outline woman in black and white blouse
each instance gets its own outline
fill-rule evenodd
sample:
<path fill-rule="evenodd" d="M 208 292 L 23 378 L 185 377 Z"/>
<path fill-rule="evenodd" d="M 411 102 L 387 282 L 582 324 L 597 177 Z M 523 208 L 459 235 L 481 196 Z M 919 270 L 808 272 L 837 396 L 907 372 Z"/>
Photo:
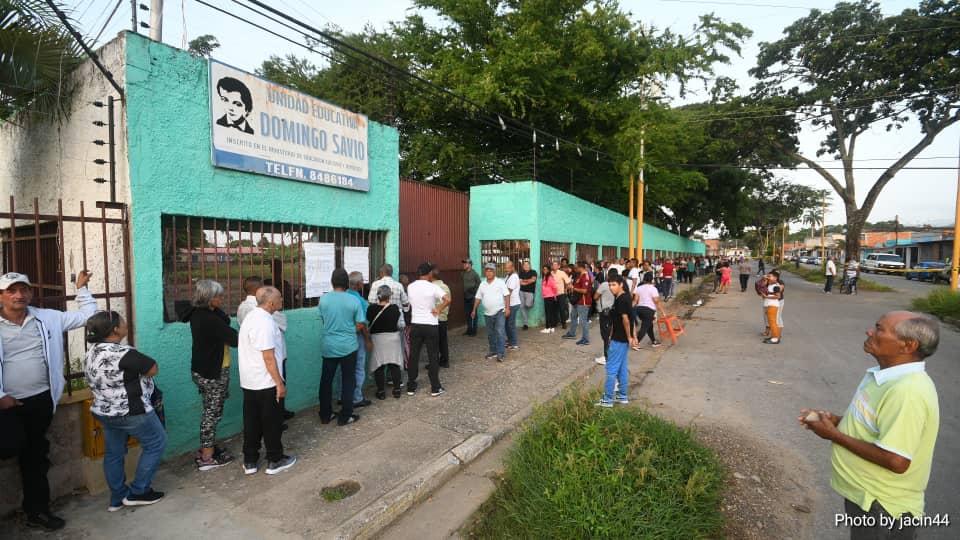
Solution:
<path fill-rule="evenodd" d="M 123 507 L 154 504 L 163 497 L 163 493 L 152 490 L 152 483 L 167 443 L 167 435 L 151 403 L 151 399 L 155 389 L 153 378 L 159 370 L 155 360 L 120 342 L 127 336 L 128 327 L 125 320 L 115 311 L 101 311 L 90 317 L 86 324 L 86 339 L 93 345 L 87 353 L 84 364 L 86 381 L 93 395 L 92 414 L 104 427 L 105 454 L 103 461 L 105 477 L 111 492 L 109 511 L 117 511 Z M 124 463 L 128 437 L 134 437 L 140 444 L 142 451 L 134 479 L 128 486 L 125 481 Z"/>

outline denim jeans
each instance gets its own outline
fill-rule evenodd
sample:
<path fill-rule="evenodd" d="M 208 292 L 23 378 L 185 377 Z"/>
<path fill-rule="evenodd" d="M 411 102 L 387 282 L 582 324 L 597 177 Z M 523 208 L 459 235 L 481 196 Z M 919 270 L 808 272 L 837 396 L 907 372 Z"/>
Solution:
<path fill-rule="evenodd" d="M 582 305 L 577 304 L 571 311 L 571 325 L 566 335 L 572 336 L 576 336 L 577 325 L 580 324 L 582 335 L 582 339 L 589 342 L 589 312 L 590 306 Z"/>
<path fill-rule="evenodd" d="M 150 490 L 152 482 L 156 474 L 164 451 L 167 445 L 167 434 L 154 411 L 145 414 L 125 416 L 94 416 L 104 426 L 104 439 L 105 451 L 103 462 L 105 478 L 111 493 L 111 506 L 121 506 L 124 498 L 130 493 L 141 494 Z M 131 435 L 141 444 L 142 452 L 133 481 L 127 487 L 124 466 L 128 439 Z"/>
<path fill-rule="evenodd" d="M 510 305 L 510 314 L 505 321 L 505 329 L 506 339 L 512 346 L 518 346 L 518 337 L 516 323 L 518 314 L 521 308 L 521 304 Z"/>
<path fill-rule="evenodd" d="M 355 384 L 353 392 L 353 403 L 358 403 L 363 400 L 362 387 L 364 383 L 366 374 L 366 340 L 362 334 L 357 334 L 358 345 L 355 372 Z M 343 380 L 341 371 L 341 390 L 346 386 Z M 341 401 L 344 401 L 345 396 L 341 395 Z"/>
<path fill-rule="evenodd" d="M 521 289 L 520 293 L 521 300 L 521 318 L 523 326 L 528 326 L 530 315 L 529 313 L 532 309 L 534 304 L 535 294 L 536 293 L 523 291 Z"/>
<path fill-rule="evenodd" d="M 471 335 L 475 335 L 477 331 L 478 318 L 471 317 L 475 302 L 475 298 L 471 297 L 470 298 L 464 297 L 464 303 L 466 318 L 466 332 Z"/>
<path fill-rule="evenodd" d="M 489 350 L 489 354 L 497 354 L 501 359 L 505 354 L 505 315 L 503 310 L 502 310 L 493 315 L 485 315 L 485 322 L 487 329 L 487 333 Z"/>
<path fill-rule="evenodd" d="M 323 357 L 320 383 L 318 392 L 319 400 L 319 411 L 321 418 L 326 419 L 333 417 L 332 405 L 333 383 L 338 367 L 342 374 L 342 382 L 341 395 L 353 395 L 355 382 L 355 366 L 357 358 L 357 353 L 353 352 L 343 357 Z M 348 421 L 353 412 L 353 403 L 350 399 L 342 402 L 339 419 L 342 423 Z"/>
<path fill-rule="evenodd" d="M 614 388 L 618 385 L 616 399 L 627 399 L 628 369 L 627 355 L 628 349 L 628 343 L 612 340 L 609 346 L 609 351 L 606 361 L 606 376 L 603 401 L 608 402 L 612 402 L 614 398 Z"/>

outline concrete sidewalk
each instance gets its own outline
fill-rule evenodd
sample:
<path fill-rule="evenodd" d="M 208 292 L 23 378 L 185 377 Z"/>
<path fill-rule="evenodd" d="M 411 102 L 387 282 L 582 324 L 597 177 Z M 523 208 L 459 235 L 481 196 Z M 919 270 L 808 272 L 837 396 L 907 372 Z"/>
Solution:
<path fill-rule="evenodd" d="M 591 324 L 592 345 L 581 347 L 557 334 L 541 334 L 535 328 L 519 332 L 521 350 L 508 353 L 505 363 L 484 360 L 487 342 L 482 330 L 478 337 L 463 337 L 451 331 L 451 368 L 440 371 L 447 394 L 431 398 L 426 387 L 414 397 L 387 398 L 359 411 L 362 421 L 346 427 L 320 424 L 315 408 L 299 412 L 284 435 L 285 452 L 298 455 L 299 462 L 290 470 L 275 476 L 243 474 L 239 460 L 230 466 L 204 473 L 196 471 L 189 454 L 163 464 L 154 486 L 168 495 L 157 505 L 107 513 L 108 495 L 77 495 L 57 502 L 54 511 L 66 519 L 68 527 L 53 535 L 23 528 L 16 518 L 0 521 L 0 537 L 5 538 L 268 538 L 363 538 L 373 534 L 435 488 L 527 417 L 535 404 L 546 401 L 570 383 L 599 368 L 593 360 L 602 350 L 598 323 Z M 320 489 L 341 479 L 359 482 L 361 491 L 343 500 L 329 503 L 322 498 Z M 629 353 L 636 373 L 643 373 L 643 365 L 655 356 L 652 349 Z M 226 445 L 236 456 L 242 453 L 240 436 L 226 441 Z"/>

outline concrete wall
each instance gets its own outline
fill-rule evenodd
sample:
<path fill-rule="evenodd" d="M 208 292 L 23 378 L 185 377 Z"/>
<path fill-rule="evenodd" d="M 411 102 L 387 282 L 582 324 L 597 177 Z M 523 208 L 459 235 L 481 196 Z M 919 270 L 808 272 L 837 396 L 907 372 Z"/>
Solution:
<path fill-rule="evenodd" d="M 389 231 L 387 237 L 386 260 L 399 268 L 399 200 L 398 134 L 395 129 L 370 122 L 368 130 L 371 189 L 365 193 L 212 167 L 207 62 L 170 47 L 128 33 L 127 48 L 127 78 L 134 264 L 138 348 L 159 361 L 158 385 L 164 389 L 170 442 L 168 454 L 198 447 L 200 398 L 190 378 L 191 339 L 188 325 L 163 322 L 162 295 L 161 214 L 176 214 Z M 315 405 L 320 373 L 318 315 L 315 308 L 288 311 L 288 408 L 297 409 Z M 218 433 L 221 437 L 239 432 L 242 428 L 239 380 L 233 361 L 230 398 Z"/>
<path fill-rule="evenodd" d="M 599 246 L 600 254 L 605 246 L 625 247 L 629 241 L 628 217 L 613 211 L 570 195 L 547 185 L 535 182 L 516 182 L 472 187 L 470 193 L 470 254 L 478 273 L 482 273 L 482 259 L 480 255 L 481 240 L 525 239 L 530 241 L 530 257 L 533 268 L 540 274 L 540 241 L 571 243 L 571 254 L 576 253 L 577 242 Z M 664 253 L 688 254 L 702 254 L 706 251 L 703 243 L 678 236 L 648 224 L 643 224 L 643 249 Z M 535 303 L 533 320 L 537 323 L 544 321 L 542 300 Z"/>

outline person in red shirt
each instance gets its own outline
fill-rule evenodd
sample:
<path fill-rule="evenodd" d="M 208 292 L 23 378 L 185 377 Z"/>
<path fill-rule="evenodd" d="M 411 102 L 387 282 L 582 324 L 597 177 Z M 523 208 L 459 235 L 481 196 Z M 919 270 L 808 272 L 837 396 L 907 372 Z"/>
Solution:
<path fill-rule="evenodd" d="M 667 301 L 673 294 L 672 286 L 675 267 L 672 260 L 666 259 L 662 266 L 662 294 Z"/>
<path fill-rule="evenodd" d="M 593 288 L 593 280 L 586 270 L 586 263 L 580 260 L 576 264 L 576 277 L 572 284 L 571 302 L 576 307 L 571 312 L 571 323 L 569 331 L 561 337 L 565 339 L 575 339 L 578 322 L 582 329 L 582 338 L 575 343 L 579 345 L 589 345 L 589 311 L 592 304 Z"/>

